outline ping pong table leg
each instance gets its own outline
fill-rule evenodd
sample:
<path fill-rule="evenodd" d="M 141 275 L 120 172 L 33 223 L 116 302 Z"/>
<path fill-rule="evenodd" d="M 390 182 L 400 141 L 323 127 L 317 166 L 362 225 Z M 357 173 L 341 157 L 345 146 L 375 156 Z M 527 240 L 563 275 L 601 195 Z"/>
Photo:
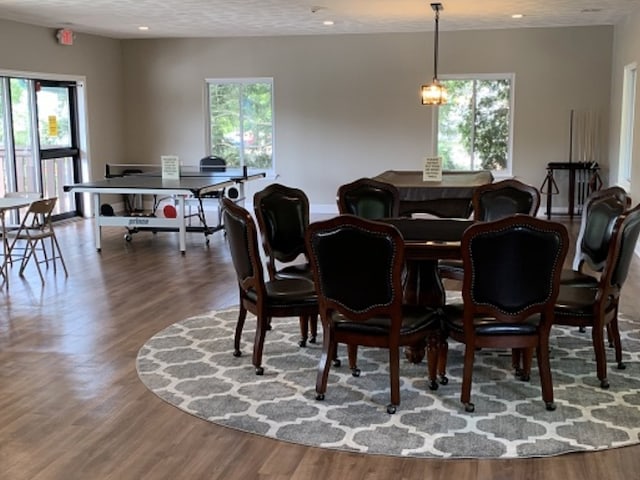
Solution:
<path fill-rule="evenodd" d="M 100 197 L 100 193 L 92 193 L 93 200 L 94 220 L 94 235 L 96 250 L 101 253 L 101 218 Z"/>
<path fill-rule="evenodd" d="M 177 219 L 179 223 L 178 227 L 179 229 L 179 237 L 180 251 L 184 256 L 186 249 L 186 229 L 185 206 L 185 195 L 178 195 L 178 206 Z"/>

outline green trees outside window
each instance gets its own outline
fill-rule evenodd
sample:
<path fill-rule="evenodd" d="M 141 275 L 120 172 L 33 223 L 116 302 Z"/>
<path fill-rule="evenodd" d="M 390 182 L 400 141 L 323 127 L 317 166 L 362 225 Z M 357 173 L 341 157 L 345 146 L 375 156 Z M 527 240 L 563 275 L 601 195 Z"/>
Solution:
<path fill-rule="evenodd" d="M 511 126 L 512 112 L 511 106 L 512 84 L 511 78 L 488 78 L 472 79 L 459 79 L 441 80 L 448 92 L 448 103 L 438 108 L 438 133 L 437 137 L 438 155 L 442 157 L 444 170 L 478 170 L 487 169 L 497 171 L 509 170 L 511 158 Z"/>
<path fill-rule="evenodd" d="M 272 94 L 273 86 L 271 80 L 241 80 L 208 80 L 209 108 L 209 127 L 210 154 L 225 158 L 229 167 L 245 167 L 269 170 L 273 168 L 273 127 Z"/>

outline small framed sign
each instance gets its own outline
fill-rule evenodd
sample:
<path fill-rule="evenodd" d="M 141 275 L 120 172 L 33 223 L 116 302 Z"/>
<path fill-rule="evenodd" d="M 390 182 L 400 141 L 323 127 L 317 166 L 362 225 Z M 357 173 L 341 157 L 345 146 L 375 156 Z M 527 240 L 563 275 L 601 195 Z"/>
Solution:
<path fill-rule="evenodd" d="M 180 169 L 179 160 L 178 156 L 168 155 L 161 156 L 162 172 L 162 179 L 166 179 L 177 180 L 180 178 Z"/>
<path fill-rule="evenodd" d="M 442 182 L 442 157 L 427 157 L 424 162 L 423 171 L 423 181 L 427 181 Z"/>

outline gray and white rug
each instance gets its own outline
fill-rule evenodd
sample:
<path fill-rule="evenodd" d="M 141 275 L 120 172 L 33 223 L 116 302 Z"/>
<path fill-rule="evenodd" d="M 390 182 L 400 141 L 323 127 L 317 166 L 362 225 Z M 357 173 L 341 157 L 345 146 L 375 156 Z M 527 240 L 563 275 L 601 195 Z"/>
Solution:
<path fill-rule="evenodd" d="M 297 346 L 299 331 L 297 318 L 273 319 L 273 329 L 267 333 L 263 360 L 264 376 L 256 376 L 251 361 L 254 318 L 249 314 L 243 336 L 243 357 L 233 357 L 233 338 L 237 309 L 233 308 L 193 317 L 179 322 L 153 336 L 139 351 L 137 361 L 138 374 L 143 383 L 159 397 L 183 411 L 217 424 L 285 441 L 320 447 L 365 453 L 432 458 L 506 458 L 547 456 L 579 451 L 594 451 L 639 443 L 640 429 L 640 332 L 632 322 L 621 318 L 626 370 L 616 370 L 612 350 L 608 349 L 610 390 L 602 390 L 597 383 L 590 332 L 580 333 L 577 329 L 554 327 L 552 334 L 552 365 L 556 411 L 546 411 L 542 402 L 535 361 L 530 383 L 519 381 L 512 375 L 509 352 L 478 351 L 473 375 L 472 400 L 476 406 L 475 413 L 466 413 L 459 400 L 462 370 L 462 346 L 451 341 L 448 362 L 449 384 L 431 392 L 425 380 L 425 364 L 415 365 L 403 360 L 401 364 L 401 403 L 395 416 L 385 413 L 389 395 L 386 351 L 360 347 L 359 355 L 360 378 L 353 377 L 346 365 L 346 349 L 338 351 L 344 366 L 331 369 L 325 401 L 315 401 L 315 378 L 322 345 Z"/>

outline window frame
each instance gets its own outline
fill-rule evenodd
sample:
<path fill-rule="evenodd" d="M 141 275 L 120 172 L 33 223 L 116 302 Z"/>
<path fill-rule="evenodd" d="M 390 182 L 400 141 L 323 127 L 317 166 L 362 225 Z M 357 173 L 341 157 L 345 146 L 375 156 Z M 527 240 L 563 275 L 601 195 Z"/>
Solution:
<path fill-rule="evenodd" d="M 205 146 L 207 155 L 213 155 L 211 133 L 212 128 L 211 115 L 211 106 L 210 85 L 233 84 L 247 85 L 258 83 L 268 83 L 271 87 L 271 137 L 272 141 L 271 164 L 271 168 L 263 168 L 257 169 L 268 174 L 275 172 L 276 157 L 275 154 L 275 119 L 274 98 L 275 94 L 274 89 L 274 81 L 273 77 L 241 77 L 219 78 L 205 78 L 204 92 L 205 102 Z M 243 118 L 241 112 L 240 127 L 240 140 L 242 147 L 239 149 L 240 153 L 240 167 L 246 165 L 244 154 L 245 147 L 244 144 Z"/>
<path fill-rule="evenodd" d="M 511 177 L 513 169 L 513 148 L 514 126 L 514 119 L 515 113 L 514 109 L 515 99 L 515 73 L 510 73 L 454 74 L 441 75 L 439 77 L 440 81 L 455 80 L 508 80 L 510 84 L 509 107 L 509 123 L 508 130 L 506 167 L 502 170 L 490 170 L 495 178 Z M 439 130 L 439 108 L 434 108 L 432 119 L 432 152 L 433 156 L 438 156 Z"/>
<path fill-rule="evenodd" d="M 635 106 L 637 98 L 638 78 L 638 66 L 637 61 L 624 66 L 623 79 L 623 84 L 621 101 L 619 151 L 618 154 L 618 184 L 627 190 L 630 190 L 631 184 L 633 165 L 633 151 L 635 120 Z"/>

